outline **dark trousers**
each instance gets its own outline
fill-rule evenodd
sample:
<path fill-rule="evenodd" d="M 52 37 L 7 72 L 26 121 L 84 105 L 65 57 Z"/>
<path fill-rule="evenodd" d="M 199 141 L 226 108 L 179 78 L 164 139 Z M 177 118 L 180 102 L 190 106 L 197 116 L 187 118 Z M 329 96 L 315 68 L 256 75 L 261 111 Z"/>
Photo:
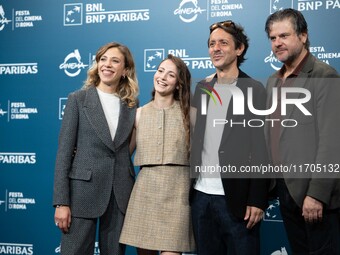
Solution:
<path fill-rule="evenodd" d="M 220 195 L 211 195 L 198 191 L 194 191 L 191 206 L 193 229 L 196 242 L 197 252 L 198 255 L 255 255 L 260 254 L 260 243 L 259 232 L 260 224 L 257 224 L 254 228 L 250 230 L 246 228 L 246 222 L 242 219 L 236 218 L 230 211 L 227 205 L 225 197 Z"/>
<path fill-rule="evenodd" d="M 298 206 L 290 195 L 286 185 L 283 179 L 277 179 L 277 191 L 280 202 L 280 209 L 293 255 L 340 255 L 340 228 L 339 215 L 338 211 L 330 210 L 324 210 L 322 221 L 317 223 L 306 223 L 302 215 L 302 209 Z"/>
<path fill-rule="evenodd" d="M 72 217 L 71 226 L 68 233 L 62 234 L 61 245 L 61 255 L 93 255 L 94 253 L 98 218 L 80 218 Z M 119 209 L 112 191 L 110 202 L 106 211 L 99 219 L 98 233 L 99 239 L 99 249 L 101 255 L 121 255 L 125 254 L 125 245 L 119 243 L 119 239 L 123 223 L 124 216 Z"/>

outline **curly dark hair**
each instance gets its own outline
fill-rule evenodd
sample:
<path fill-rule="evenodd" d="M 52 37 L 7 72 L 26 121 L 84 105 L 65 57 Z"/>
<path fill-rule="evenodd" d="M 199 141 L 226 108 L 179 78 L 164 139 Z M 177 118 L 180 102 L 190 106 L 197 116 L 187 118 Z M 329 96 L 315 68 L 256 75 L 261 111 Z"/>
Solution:
<path fill-rule="evenodd" d="M 245 55 L 248 49 L 249 45 L 249 40 L 247 36 L 244 31 L 244 29 L 241 25 L 237 24 L 230 20 L 225 20 L 227 21 L 218 22 L 213 24 L 209 27 L 210 31 L 210 35 L 215 29 L 219 28 L 223 29 L 223 30 L 231 35 L 232 35 L 235 45 L 235 49 L 239 49 L 242 45 L 244 45 L 244 49 L 241 55 L 237 57 L 237 65 L 238 67 L 246 60 Z M 208 46 L 209 48 L 210 38 L 209 36 L 208 42 Z"/>

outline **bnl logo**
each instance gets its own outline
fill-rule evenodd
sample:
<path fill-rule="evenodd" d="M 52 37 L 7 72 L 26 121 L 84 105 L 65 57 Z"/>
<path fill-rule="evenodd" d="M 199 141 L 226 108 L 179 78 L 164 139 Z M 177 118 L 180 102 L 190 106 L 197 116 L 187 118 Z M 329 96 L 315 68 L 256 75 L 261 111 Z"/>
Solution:
<path fill-rule="evenodd" d="M 66 106 L 67 98 L 59 98 L 59 119 L 62 120 L 64 115 L 64 111 Z"/>
<path fill-rule="evenodd" d="M 82 25 L 82 16 L 83 4 L 81 3 L 74 3 L 72 4 L 65 4 L 64 7 L 64 26 L 69 26 Z"/>
<path fill-rule="evenodd" d="M 277 11 L 288 8 L 293 8 L 293 0 L 270 0 L 270 14 L 271 14 Z"/>
<path fill-rule="evenodd" d="M 279 207 L 280 206 L 280 202 L 278 198 L 274 199 L 275 200 L 270 201 L 269 205 L 266 210 L 264 214 L 263 221 L 281 222 L 283 222 Z"/>
<path fill-rule="evenodd" d="M 147 72 L 155 72 L 157 68 L 161 62 L 164 58 L 164 49 L 145 49 L 144 52 L 144 71 Z"/>

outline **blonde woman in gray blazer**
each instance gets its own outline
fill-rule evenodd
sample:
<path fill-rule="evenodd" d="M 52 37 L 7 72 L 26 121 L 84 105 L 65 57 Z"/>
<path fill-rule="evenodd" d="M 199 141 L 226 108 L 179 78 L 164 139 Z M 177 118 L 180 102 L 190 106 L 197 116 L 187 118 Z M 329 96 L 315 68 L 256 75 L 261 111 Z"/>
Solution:
<path fill-rule="evenodd" d="M 97 51 L 95 62 L 88 72 L 88 77 L 83 88 L 69 95 L 60 132 L 55 170 L 53 204 L 56 208 L 54 218 L 56 226 L 62 231 L 61 246 L 61 255 L 80 255 L 93 254 L 95 245 L 97 224 L 98 222 L 99 247 L 101 254 L 124 254 L 126 247 L 118 242 L 129 198 L 134 182 L 134 172 L 129 153 L 129 141 L 134 122 L 137 102 L 138 87 L 134 62 L 131 53 L 127 47 L 118 43 L 112 42 L 103 46 Z"/>

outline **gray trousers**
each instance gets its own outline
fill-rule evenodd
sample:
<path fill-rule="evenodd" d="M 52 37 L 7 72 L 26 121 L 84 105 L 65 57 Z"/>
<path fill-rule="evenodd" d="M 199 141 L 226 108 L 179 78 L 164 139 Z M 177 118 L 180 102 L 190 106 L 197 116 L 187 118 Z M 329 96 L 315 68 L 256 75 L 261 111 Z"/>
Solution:
<path fill-rule="evenodd" d="M 119 243 L 119 239 L 124 219 L 124 214 L 119 209 L 112 191 L 110 202 L 106 211 L 100 218 L 80 218 L 72 217 L 71 222 L 71 226 L 68 233 L 62 234 L 61 243 L 61 255 L 94 255 L 95 243 L 97 233 L 97 227 L 98 229 L 98 235 L 100 254 L 103 255 L 125 255 L 125 245 Z"/>

